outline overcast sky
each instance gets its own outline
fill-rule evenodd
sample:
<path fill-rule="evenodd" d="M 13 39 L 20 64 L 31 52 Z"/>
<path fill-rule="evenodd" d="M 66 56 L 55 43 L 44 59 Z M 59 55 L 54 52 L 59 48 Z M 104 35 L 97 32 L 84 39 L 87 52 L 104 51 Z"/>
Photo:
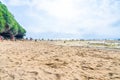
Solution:
<path fill-rule="evenodd" d="M 120 0 L 0 0 L 5 4 L 6 4 L 11 13 L 15 16 L 16 20 L 27 30 L 27 37 L 42 38 L 74 38 L 81 39 L 79 38 L 91 39 L 89 38 L 94 39 L 100 38 L 99 39 L 107 38 L 111 39 L 120 38 Z"/>

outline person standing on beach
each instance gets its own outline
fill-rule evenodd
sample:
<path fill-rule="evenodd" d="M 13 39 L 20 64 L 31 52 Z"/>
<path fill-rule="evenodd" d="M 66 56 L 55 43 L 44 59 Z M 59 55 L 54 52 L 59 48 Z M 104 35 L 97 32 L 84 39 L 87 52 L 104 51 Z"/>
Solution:
<path fill-rule="evenodd" d="M 3 41 L 3 38 L 0 34 L 0 41 Z"/>

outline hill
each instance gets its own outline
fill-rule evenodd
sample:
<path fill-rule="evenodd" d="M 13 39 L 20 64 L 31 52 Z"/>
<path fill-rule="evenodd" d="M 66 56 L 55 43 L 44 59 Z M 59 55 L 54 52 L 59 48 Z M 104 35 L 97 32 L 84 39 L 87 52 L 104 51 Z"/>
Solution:
<path fill-rule="evenodd" d="M 14 37 L 18 38 L 16 39 L 23 38 L 24 35 L 25 37 L 26 30 L 17 22 L 12 14 L 8 9 L 6 6 L 7 5 L 5 5 L 0 2 L 0 35 L 4 37 L 5 38 L 9 38 Z"/>

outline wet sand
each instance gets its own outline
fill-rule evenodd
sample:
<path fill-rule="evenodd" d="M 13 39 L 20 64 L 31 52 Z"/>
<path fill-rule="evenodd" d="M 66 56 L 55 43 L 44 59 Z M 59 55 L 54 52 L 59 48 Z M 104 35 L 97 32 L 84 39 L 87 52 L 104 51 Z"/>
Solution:
<path fill-rule="evenodd" d="M 4 42 L 0 42 L 0 80 L 120 80 L 120 51 L 112 50 L 106 50 L 95 48 L 75 47 L 51 44 L 50 42 L 44 41 L 37 42 L 31 41 L 18 41 L 14 42 L 10 41 L 2 41 Z"/>

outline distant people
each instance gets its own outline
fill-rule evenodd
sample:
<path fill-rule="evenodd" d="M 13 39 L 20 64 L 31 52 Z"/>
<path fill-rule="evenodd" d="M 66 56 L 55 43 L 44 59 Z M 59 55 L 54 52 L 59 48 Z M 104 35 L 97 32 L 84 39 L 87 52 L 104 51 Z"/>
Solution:
<path fill-rule="evenodd" d="M 39 40 L 35 39 L 35 43 L 36 42 Z"/>
<path fill-rule="evenodd" d="M 0 34 L 0 41 L 3 41 L 3 38 Z"/>
<path fill-rule="evenodd" d="M 11 40 L 14 41 L 15 39 L 14 35 L 11 35 Z"/>
<path fill-rule="evenodd" d="M 32 41 L 34 39 L 30 37 L 30 41 Z"/>
<path fill-rule="evenodd" d="M 28 38 L 24 39 L 27 40 L 28 40 Z"/>
<path fill-rule="evenodd" d="M 15 38 L 11 37 L 11 41 L 14 41 L 14 39 Z"/>

